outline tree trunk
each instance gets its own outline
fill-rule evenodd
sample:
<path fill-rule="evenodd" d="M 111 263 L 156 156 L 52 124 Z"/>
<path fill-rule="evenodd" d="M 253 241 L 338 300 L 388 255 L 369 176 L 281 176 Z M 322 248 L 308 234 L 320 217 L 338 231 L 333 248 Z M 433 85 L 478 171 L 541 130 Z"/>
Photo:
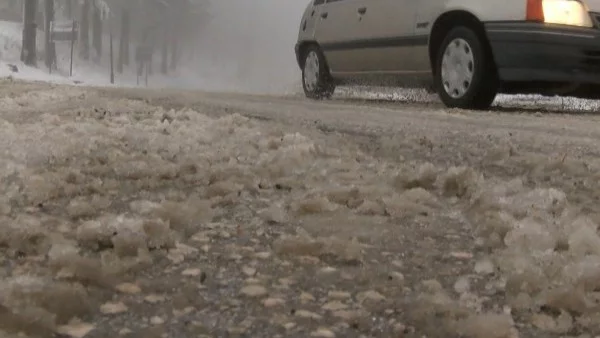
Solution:
<path fill-rule="evenodd" d="M 35 23 L 37 11 L 37 0 L 24 0 L 24 24 L 22 42 L 21 61 L 30 66 L 36 66 L 36 61 L 37 57 L 36 52 L 36 23 Z"/>
<path fill-rule="evenodd" d="M 90 29 L 89 20 L 89 14 L 90 10 L 91 0 L 84 0 L 81 8 L 80 28 L 79 26 L 80 32 L 80 39 L 79 43 L 80 47 L 80 56 L 85 60 L 89 60 L 90 55 L 89 46 L 89 33 Z"/>
<path fill-rule="evenodd" d="M 119 48 L 119 53 L 117 67 L 117 71 L 122 74 L 123 70 L 123 65 L 129 65 L 129 55 L 130 43 L 129 39 L 130 33 L 130 15 L 128 9 L 123 9 L 121 16 L 121 34 Z"/>
<path fill-rule="evenodd" d="M 54 0 L 45 0 L 45 58 L 45 62 L 46 66 L 50 69 L 55 65 L 56 61 L 56 53 L 55 44 L 51 40 L 51 24 L 54 20 Z"/>
<path fill-rule="evenodd" d="M 102 13 L 100 7 L 94 4 L 93 9 L 93 44 L 96 54 L 97 59 L 98 63 L 101 59 L 102 53 L 102 29 L 103 31 L 102 22 Z"/>

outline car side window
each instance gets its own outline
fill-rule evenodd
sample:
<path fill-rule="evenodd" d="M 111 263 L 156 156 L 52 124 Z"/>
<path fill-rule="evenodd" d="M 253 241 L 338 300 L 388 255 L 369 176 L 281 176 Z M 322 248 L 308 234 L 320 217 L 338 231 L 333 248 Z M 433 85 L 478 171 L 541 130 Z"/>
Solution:
<path fill-rule="evenodd" d="M 320 5 L 325 3 L 325 0 L 314 0 L 313 6 L 315 6 Z"/>

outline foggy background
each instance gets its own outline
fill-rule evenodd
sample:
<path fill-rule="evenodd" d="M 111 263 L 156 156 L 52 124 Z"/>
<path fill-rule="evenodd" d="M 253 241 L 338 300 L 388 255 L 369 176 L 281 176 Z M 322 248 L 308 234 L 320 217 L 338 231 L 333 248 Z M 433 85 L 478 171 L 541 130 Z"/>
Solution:
<path fill-rule="evenodd" d="M 204 86 L 215 89 L 257 92 L 282 93 L 296 92 L 301 89 L 300 72 L 296 62 L 294 51 L 300 20 L 309 0 L 212 0 L 209 6 L 210 18 L 204 32 L 199 33 L 197 65 L 187 64 L 187 68 L 198 66 L 198 81 Z"/>
<path fill-rule="evenodd" d="M 37 25 L 37 37 L 28 36 L 37 55 L 25 64 L 46 72 L 54 57 L 59 67 L 52 72 L 68 76 L 69 42 L 57 42 L 51 48 L 50 59 L 46 59 L 45 32 L 51 21 L 66 22 L 73 19 L 81 27 L 75 45 L 74 77 L 89 83 L 92 78 L 105 77 L 110 60 L 109 48 L 110 34 L 114 37 L 114 59 L 122 68 L 120 41 L 129 48 L 129 54 L 123 71 L 117 71 L 115 83 L 123 85 L 136 81 L 137 62 L 135 58 L 136 48 L 147 42 L 154 46 L 149 86 L 177 87 L 191 89 L 246 92 L 253 93 L 295 93 L 301 91 L 300 73 L 294 53 L 301 16 L 309 0 L 0 0 L 0 43 L 5 47 L 0 49 L 6 62 L 13 62 L 21 53 L 21 32 L 27 4 L 37 3 L 28 18 Z M 162 68 L 163 50 L 168 50 L 168 59 L 176 59 L 177 67 Z M 173 41 L 177 48 L 165 47 L 165 41 Z M 123 30 L 125 26 L 130 27 L 126 38 Z M 52 3 L 53 13 L 48 12 L 48 3 Z M 124 20 L 124 13 L 130 16 Z"/>

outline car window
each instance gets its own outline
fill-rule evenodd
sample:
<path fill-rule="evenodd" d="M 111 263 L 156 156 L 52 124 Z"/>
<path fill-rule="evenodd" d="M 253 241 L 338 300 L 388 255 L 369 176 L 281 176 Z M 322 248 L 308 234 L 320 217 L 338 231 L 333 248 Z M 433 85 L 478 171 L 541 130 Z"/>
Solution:
<path fill-rule="evenodd" d="M 314 0 L 314 1 L 313 5 L 315 6 L 320 5 L 325 3 L 325 0 Z"/>

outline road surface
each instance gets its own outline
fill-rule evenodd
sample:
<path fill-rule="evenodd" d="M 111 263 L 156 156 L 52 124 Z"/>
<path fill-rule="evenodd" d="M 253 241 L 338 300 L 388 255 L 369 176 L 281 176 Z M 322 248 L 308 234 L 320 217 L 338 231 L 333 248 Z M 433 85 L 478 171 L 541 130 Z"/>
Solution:
<path fill-rule="evenodd" d="M 0 278 L 0 327 L 4 335 L 99 337 L 323 337 L 583 337 L 582 333 L 599 334 L 600 238 L 597 234 L 600 167 L 598 116 L 575 100 L 566 108 L 558 101 L 504 103 L 488 113 L 446 109 L 430 97 L 417 100 L 370 99 L 343 94 L 330 101 L 312 102 L 295 95 L 281 97 L 166 90 L 72 87 L 0 81 L 0 171 L 2 195 L 0 210 L 0 261 L 6 267 Z"/>

